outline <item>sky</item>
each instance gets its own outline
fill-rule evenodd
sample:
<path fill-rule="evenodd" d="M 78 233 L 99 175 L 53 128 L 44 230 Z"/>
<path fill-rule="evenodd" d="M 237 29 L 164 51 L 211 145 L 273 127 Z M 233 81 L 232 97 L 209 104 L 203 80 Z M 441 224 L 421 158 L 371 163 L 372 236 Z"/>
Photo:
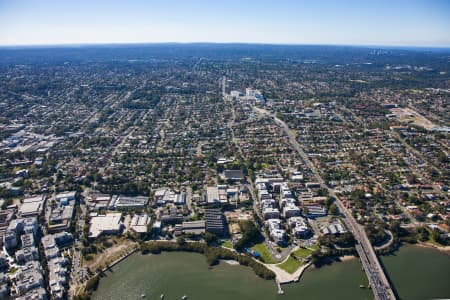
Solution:
<path fill-rule="evenodd" d="M 115 0 L 0 0 L 0 45 L 95 44 L 109 43 L 222 42 L 289 44 L 369 45 L 402 46 L 450 47 L 450 0 L 252 0 Z"/>

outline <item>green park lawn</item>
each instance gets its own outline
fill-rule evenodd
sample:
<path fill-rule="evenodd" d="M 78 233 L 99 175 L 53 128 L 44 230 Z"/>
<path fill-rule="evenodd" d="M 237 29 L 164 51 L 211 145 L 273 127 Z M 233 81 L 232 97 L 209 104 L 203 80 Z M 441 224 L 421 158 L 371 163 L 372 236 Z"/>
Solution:
<path fill-rule="evenodd" d="M 251 248 L 256 251 L 260 254 L 261 258 L 261 260 L 265 263 L 270 263 L 268 264 L 276 263 L 275 258 L 274 260 L 271 254 L 271 253 L 264 243 L 258 243 L 260 244 L 256 244 Z"/>
<path fill-rule="evenodd" d="M 290 256 L 289 257 L 285 262 L 284 262 L 277 266 L 279 267 L 287 272 L 291 274 L 295 272 L 298 268 L 302 266 L 303 264 L 301 261 L 297 260 Z"/>
<path fill-rule="evenodd" d="M 232 241 L 226 240 L 222 242 L 222 246 L 228 248 L 233 249 L 233 246 L 231 242 Z"/>
<path fill-rule="evenodd" d="M 308 257 L 313 251 L 313 250 L 305 248 L 300 248 L 295 251 L 294 250 L 294 255 L 300 259 L 304 259 Z"/>
<path fill-rule="evenodd" d="M 312 249 L 314 251 L 320 249 L 319 245 L 317 244 L 315 244 L 308 249 Z"/>

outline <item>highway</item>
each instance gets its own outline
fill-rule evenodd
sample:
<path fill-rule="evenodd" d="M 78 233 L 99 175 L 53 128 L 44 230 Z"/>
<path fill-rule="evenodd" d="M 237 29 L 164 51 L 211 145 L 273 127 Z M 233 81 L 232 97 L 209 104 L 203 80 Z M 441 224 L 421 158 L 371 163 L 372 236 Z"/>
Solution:
<path fill-rule="evenodd" d="M 336 204 L 345 217 L 344 221 L 347 227 L 352 233 L 357 241 L 356 249 L 360 258 L 365 272 L 367 276 L 376 300 L 387 300 L 396 299 L 395 295 L 377 257 L 373 248 L 364 230 L 364 228 L 356 222 L 351 213 L 344 205 L 334 192 L 333 190 L 329 188 L 321 176 L 317 168 L 313 165 L 308 156 L 303 150 L 297 141 L 295 137 L 289 128 L 286 123 L 267 111 L 253 106 L 253 110 L 257 113 L 267 115 L 273 118 L 276 123 L 281 126 L 283 130 L 288 137 L 291 144 L 301 157 L 307 166 L 315 175 L 319 183 L 329 191 L 329 195 L 336 199 Z"/>

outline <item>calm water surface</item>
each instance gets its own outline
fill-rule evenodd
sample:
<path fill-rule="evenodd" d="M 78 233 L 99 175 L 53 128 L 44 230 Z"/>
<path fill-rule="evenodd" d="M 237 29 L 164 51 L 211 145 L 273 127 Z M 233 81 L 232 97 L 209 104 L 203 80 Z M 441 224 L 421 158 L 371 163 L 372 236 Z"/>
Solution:
<path fill-rule="evenodd" d="M 385 256 L 381 259 L 396 289 L 400 299 L 410 300 L 433 299 L 450 299 L 450 256 L 434 249 L 415 246 L 403 246 L 395 255 Z"/>
<path fill-rule="evenodd" d="M 277 299 L 289 300 L 308 299 L 374 299 L 371 291 L 367 289 L 359 289 L 360 284 L 367 284 L 367 280 L 358 260 L 341 263 L 337 263 L 317 269 L 309 269 L 303 276 L 300 282 L 282 286 L 286 295 L 277 295 L 274 281 L 267 281 L 256 277 L 250 268 L 241 266 L 231 266 L 224 263 L 209 269 L 203 255 L 194 253 L 176 252 L 178 253 L 163 253 L 159 255 L 147 255 L 135 254 L 116 266 L 100 282 L 98 290 L 93 294 L 93 299 L 97 300 L 132 299 L 141 299 L 141 295 L 145 294 L 147 299 L 160 299 L 160 295 L 164 294 L 166 299 L 179 299 L 185 294 L 191 299 L 237 300 L 246 299 L 270 300 Z M 394 255 L 381 258 L 388 272 L 401 299 L 417 299 L 450 298 L 450 257 L 436 250 L 410 246 L 403 247 Z"/>
<path fill-rule="evenodd" d="M 98 290 L 93 294 L 93 299 L 141 299 L 141 294 L 146 294 L 146 299 L 160 299 L 160 295 L 164 294 L 166 299 L 179 299 L 185 294 L 191 299 L 205 299 L 226 300 L 255 299 L 262 300 L 281 299 L 285 300 L 300 299 L 372 299 L 371 291 L 359 288 L 359 284 L 368 284 L 357 260 L 344 263 L 337 263 L 317 270 L 313 269 L 307 271 L 301 279 L 301 282 L 283 286 L 286 295 L 277 295 L 275 282 L 261 279 L 255 276 L 251 268 L 240 266 L 231 266 L 223 263 L 210 269 L 206 263 L 205 257 L 200 254 L 179 252 L 177 253 L 164 253 L 157 255 L 146 255 L 136 254 L 119 264 L 104 278 L 100 282 Z"/>

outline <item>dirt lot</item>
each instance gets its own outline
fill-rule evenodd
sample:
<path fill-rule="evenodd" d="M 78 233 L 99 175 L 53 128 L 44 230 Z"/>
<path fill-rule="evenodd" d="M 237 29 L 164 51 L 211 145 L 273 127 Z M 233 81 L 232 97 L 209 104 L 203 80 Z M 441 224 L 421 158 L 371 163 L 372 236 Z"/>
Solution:
<path fill-rule="evenodd" d="M 100 267 L 104 267 L 107 263 L 111 263 L 136 244 L 135 242 L 121 238 L 113 238 L 106 241 L 112 243 L 112 247 L 104 247 L 102 252 L 99 251 L 98 253 L 94 255 L 92 260 L 88 260 L 84 259 L 83 262 L 83 266 L 92 269 L 90 270 L 95 270 Z M 97 246 L 102 249 L 103 245 L 99 242 Z"/>
<path fill-rule="evenodd" d="M 436 126 L 436 125 L 415 111 L 409 108 L 393 108 L 392 107 L 391 112 L 396 115 L 400 122 L 411 123 L 429 130 Z"/>

